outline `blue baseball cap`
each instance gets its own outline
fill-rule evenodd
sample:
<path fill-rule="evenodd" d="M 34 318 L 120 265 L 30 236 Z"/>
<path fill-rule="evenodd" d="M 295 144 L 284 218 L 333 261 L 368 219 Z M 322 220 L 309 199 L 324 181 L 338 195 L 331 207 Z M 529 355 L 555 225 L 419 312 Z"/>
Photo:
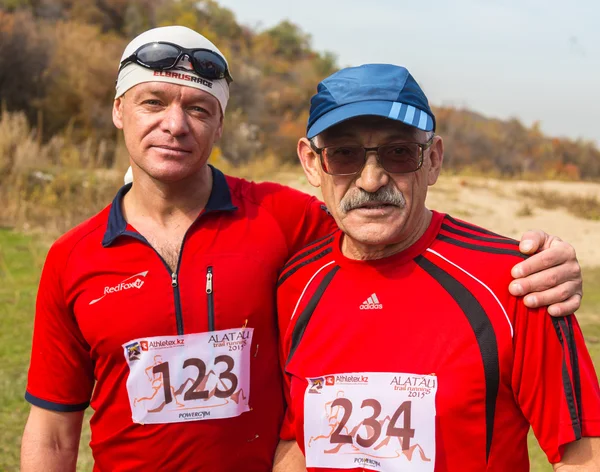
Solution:
<path fill-rule="evenodd" d="M 358 116 L 374 115 L 396 120 L 425 131 L 435 131 L 435 117 L 431 110 L 426 95 L 405 67 L 388 64 L 366 64 L 356 67 L 345 68 L 331 75 L 319 83 L 316 94 L 312 97 L 306 135 L 310 139 L 332 126 Z"/>

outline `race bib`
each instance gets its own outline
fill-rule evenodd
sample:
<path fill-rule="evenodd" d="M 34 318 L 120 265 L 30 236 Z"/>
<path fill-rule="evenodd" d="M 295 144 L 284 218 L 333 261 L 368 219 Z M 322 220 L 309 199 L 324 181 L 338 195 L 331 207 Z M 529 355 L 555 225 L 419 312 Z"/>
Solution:
<path fill-rule="evenodd" d="M 163 336 L 137 339 L 123 344 L 124 354 L 130 370 L 126 385 L 133 419 L 135 423 L 148 424 L 173 423 L 200 420 L 235 417 L 249 410 L 250 362 L 250 352 L 253 328 L 234 329 L 178 336 Z"/>
<path fill-rule="evenodd" d="M 309 378 L 304 400 L 304 431 L 306 462 L 307 467 L 316 467 L 348 469 L 361 467 L 377 471 L 390 472 L 433 472 L 435 465 L 435 398 L 437 390 L 437 376 L 399 373 L 370 373 L 330 374 L 319 378 Z"/>

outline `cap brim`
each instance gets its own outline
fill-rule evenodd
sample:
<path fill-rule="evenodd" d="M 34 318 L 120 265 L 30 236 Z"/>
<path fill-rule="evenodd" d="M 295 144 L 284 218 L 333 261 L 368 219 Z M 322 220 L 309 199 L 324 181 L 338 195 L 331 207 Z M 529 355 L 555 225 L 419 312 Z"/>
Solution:
<path fill-rule="evenodd" d="M 310 139 L 331 127 L 349 119 L 361 116 L 379 116 L 396 120 L 424 131 L 432 131 L 434 128 L 434 122 L 432 117 L 427 113 L 413 106 L 399 102 L 381 101 L 363 101 L 340 106 L 318 118 L 314 124 L 308 129 L 307 136 Z"/>

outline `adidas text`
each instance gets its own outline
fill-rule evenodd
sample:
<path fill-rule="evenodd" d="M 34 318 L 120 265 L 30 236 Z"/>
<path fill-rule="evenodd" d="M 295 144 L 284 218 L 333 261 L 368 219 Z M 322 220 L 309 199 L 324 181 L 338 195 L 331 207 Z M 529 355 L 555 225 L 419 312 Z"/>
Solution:
<path fill-rule="evenodd" d="M 359 308 L 362 310 L 377 309 L 382 309 L 383 307 L 375 293 L 373 293 L 370 297 L 361 304 Z"/>
<path fill-rule="evenodd" d="M 375 309 L 382 309 L 384 305 L 380 304 L 366 304 L 364 303 L 360 305 L 360 309 L 362 310 Z"/>

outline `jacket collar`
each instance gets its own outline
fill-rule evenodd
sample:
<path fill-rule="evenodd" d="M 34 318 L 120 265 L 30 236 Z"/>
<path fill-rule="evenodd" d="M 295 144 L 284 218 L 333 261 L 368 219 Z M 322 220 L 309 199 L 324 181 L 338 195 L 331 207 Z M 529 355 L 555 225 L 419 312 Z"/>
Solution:
<path fill-rule="evenodd" d="M 110 246 L 120 236 L 128 234 L 127 227 L 127 222 L 124 217 L 122 209 L 122 202 L 125 195 L 132 187 L 132 182 L 120 188 L 115 197 L 111 205 L 106 229 L 102 243 L 104 247 Z M 201 214 L 218 211 L 234 211 L 238 208 L 232 204 L 231 193 L 224 174 L 213 166 L 209 165 L 212 171 L 213 181 L 212 190 L 205 208 Z M 129 234 L 137 234 L 130 231 Z"/>

